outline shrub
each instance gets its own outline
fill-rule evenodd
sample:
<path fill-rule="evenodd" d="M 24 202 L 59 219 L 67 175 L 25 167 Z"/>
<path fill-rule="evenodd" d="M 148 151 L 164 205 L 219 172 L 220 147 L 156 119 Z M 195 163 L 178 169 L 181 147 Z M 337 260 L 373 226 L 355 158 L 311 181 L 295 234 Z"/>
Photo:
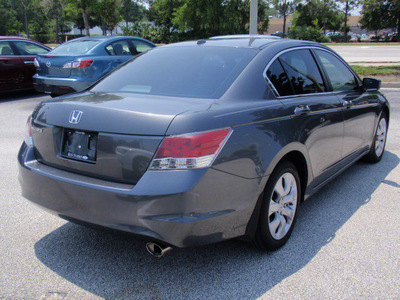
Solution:
<path fill-rule="evenodd" d="M 314 41 L 322 43 L 330 42 L 329 38 L 325 36 L 320 28 L 312 26 L 292 26 L 289 32 L 288 37 L 290 38 L 303 40 L 307 40 Z"/>
<path fill-rule="evenodd" d="M 168 43 L 175 42 L 179 40 L 179 36 L 178 32 L 170 31 L 166 27 L 160 26 L 155 26 L 145 23 L 134 22 L 135 23 L 122 27 L 123 35 L 134 36 L 142 37 L 155 43 Z"/>

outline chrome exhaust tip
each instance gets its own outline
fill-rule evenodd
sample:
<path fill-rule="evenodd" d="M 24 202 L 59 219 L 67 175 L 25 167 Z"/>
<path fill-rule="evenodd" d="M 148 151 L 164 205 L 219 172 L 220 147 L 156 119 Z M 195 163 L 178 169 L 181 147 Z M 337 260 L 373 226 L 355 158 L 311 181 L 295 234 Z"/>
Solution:
<path fill-rule="evenodd" d="M 146 249 L 152 256 L 160 258 L 165 254 L 173 249 L 172 248 L 172 247 L 163 246 L 159 244 L 152 242 L 148 242 L 146 245 Z"/>

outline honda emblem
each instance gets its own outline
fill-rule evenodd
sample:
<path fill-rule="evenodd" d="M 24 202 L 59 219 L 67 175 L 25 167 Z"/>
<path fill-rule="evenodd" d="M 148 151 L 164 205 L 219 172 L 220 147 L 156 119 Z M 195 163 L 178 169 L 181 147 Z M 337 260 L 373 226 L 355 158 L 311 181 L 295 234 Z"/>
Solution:
<path fill-rule="evenodd" d="M 74 124 L 78 124 L 80 122 L 83 112 L 78 110 L 75 110 L 71 112 L 69 119 L 69 123 Z"/>

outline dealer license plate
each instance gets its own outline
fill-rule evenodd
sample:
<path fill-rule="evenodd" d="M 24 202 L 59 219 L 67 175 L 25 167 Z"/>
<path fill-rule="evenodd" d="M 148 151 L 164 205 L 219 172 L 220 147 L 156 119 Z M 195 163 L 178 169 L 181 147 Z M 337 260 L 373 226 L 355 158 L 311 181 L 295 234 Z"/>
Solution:
<path fill-rule="evenodd" d="M 62 149 L 62 156 L 68 158 L 92 163 L 96 162 L 97 140 L 97 133 L 81 131 L 70 129 L 64 129 Z"/>

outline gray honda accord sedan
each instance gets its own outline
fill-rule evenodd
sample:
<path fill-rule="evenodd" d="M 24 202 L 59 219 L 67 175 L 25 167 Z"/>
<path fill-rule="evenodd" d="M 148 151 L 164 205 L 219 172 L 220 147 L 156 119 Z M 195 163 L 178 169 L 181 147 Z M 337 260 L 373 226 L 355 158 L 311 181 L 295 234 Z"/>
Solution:
<path fill-rule="evenodd" d="M 388 100 L 379 92 L 380 81 L 369 78 L 361 80 L 342 58 L 327 47 L 313 42 L 257 37 L 230 37 L 178 43 L 156 48 L 138 56 L 83 92 L 40 102 L 28 119 L 25 139 L 18 155 L 20 180 L 23 196 L 54 214 L 73 222 L 110 228 L 143 236 L 149 240 L 148 250 L 160 256 L 168 246 L 183 247 L 198 246 L 238 237 L 246 239 L 262 250 L 275 250 L 284 245 L 292 233 L 300 203 L 352 164 L 362 158 L 374 163 L 379 161 L 384 153 L 390 113 Z"/>

